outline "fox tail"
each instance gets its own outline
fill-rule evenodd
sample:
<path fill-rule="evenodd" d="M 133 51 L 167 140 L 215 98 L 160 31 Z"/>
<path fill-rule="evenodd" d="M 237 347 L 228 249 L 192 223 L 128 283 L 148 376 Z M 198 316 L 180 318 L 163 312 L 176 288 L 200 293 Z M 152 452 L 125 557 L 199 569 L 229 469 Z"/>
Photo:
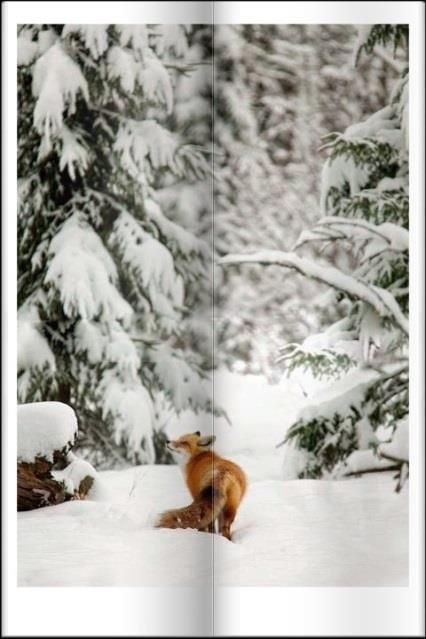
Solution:
<path fill-rule="evenodd" d="M 226 500 L 225 494 L 219 489 L 209 485 L 203 489 L 190 505 L 183 508 L 167 511 L 162 514 L 157 522 L 156 527 L 171 528 L 194 528 L 200 530 L 207 528 L 218 516 L 224 507 Z"/>

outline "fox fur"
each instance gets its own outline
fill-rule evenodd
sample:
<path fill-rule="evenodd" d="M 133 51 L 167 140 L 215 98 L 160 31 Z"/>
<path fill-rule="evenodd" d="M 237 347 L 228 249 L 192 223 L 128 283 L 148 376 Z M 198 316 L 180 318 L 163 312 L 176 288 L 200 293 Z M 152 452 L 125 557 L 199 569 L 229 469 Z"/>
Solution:
<path fill-rule="evenodd" d="M 237 464 L 221 457 L 210 449 L 215 440 L 214 436 L 202 437 L 199 431 L 184 435 L 173 441 L 168 441 L 167 446 L 178 458 L 189 490 L 193 498 L 192 504 L 183 508 L 168 511 L 162 514 L 158 520 L 157 527 L 174 528 L 193 528 L 204 531 L 214 532 L 216 520 L 220 534 L 231 541 L 231 527 L 242 499 L 246 490 L 247 482 L 244 472 Z"/>

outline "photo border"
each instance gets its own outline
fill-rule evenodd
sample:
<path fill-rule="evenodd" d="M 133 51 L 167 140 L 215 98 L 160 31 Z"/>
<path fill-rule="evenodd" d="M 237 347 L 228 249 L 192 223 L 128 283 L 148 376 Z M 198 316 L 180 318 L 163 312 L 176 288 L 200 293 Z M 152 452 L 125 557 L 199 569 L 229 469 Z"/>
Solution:
<path fill-rule="evenodd" d="M 407 588 L 356 588 L 220 587 L 215 594 L 216 605 L 222 614 L 215 616 L 215 635 L 260 636 L 418 635 L 423 633 L 424 555 L 424 397 L 422 392 L 424 376 L 424 311 L 423 307 L 424 275 L 424 76 L 424 4 L 420 2 L 215 2 L 173 2 L 8 2 L 3 4 L 3 97 L 3 301 L 3 487 L 4 559 L 3 596 L 5 636 L 55 636 L 60 628 L 70 636 L 200 636 L 200 615 L 194 615 L 195 588 L 18 588 L 16 552 L 16 188 L 17 179 L 16 160 L 17 107 L 16 66 L 16 25 L 20 23 L 80 23 L 82 15 L 86 24 L 115 23 L 146 23 L 209 23 L 212 15 L 216 24 L 226 23 L 253 24 L 346 24 L 405 23 L 410 27 L 410 486 L 410 582 Z M 49 615 L 40 614 L 48 601 Z M 67 612 L 64 624 L 65 599 Z"/>

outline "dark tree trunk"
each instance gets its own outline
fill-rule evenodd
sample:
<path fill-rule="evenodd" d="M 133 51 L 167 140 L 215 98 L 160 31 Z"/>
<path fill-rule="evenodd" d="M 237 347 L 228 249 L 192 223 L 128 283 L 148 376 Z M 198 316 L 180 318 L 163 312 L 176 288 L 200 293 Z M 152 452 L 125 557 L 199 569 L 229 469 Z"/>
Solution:
<path fill-rule="evenodd" d="M 66 501 L 76 499 L 85 499 L 93 484 L 94 480 L 90 475 L 83 478 L 79 485 L 72 494 L 66 491 L 62 482 L 56 481 L 51 473 L 53 466 L 57 469 L 67 467 L 66 455 L 64 451 L 55 451 L 53 455 L 53 463 L 42 458 L 37 458 L 34 463 L 29 463 L 19 462 L 17 468 L 17 511 L 23 511 L 35 509 L 42 507 L 60 504 Z"/>
<path fill-rule="evenodd" d="M 64 403 L 70 406 L 71 404 L 71 387 L 69 383 L 65 382 L 60 382 L 58 385 L 57 401 Z"/>
<path fill-rule="evenodd" d="M 24 511 L 61 503 L 65 501 L 65 492 L 63 486 L 52 478 L 49 471 L 45 471 L 37 475 L 34 468 L 38 464 L 18 464 L 17 477 L 17 507 L 18 511 Z"/>

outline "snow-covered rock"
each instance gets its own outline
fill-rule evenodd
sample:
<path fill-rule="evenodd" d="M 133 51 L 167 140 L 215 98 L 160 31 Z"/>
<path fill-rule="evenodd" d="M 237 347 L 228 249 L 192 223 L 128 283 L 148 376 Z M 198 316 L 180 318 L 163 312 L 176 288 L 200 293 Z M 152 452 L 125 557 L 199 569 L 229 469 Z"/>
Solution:
<path fill-rule="evenodd" d="M 68 447 L 74 443 L 78 427 L 77 420 L 74 410 L 69 406 L 60 402 L 38 402 L 18 405 L 18 439 L 17 456 L 19 462 L 32 463 L 38 457 L 44 458 L 49 461 L 53 461 L 53 452 Z"/>

